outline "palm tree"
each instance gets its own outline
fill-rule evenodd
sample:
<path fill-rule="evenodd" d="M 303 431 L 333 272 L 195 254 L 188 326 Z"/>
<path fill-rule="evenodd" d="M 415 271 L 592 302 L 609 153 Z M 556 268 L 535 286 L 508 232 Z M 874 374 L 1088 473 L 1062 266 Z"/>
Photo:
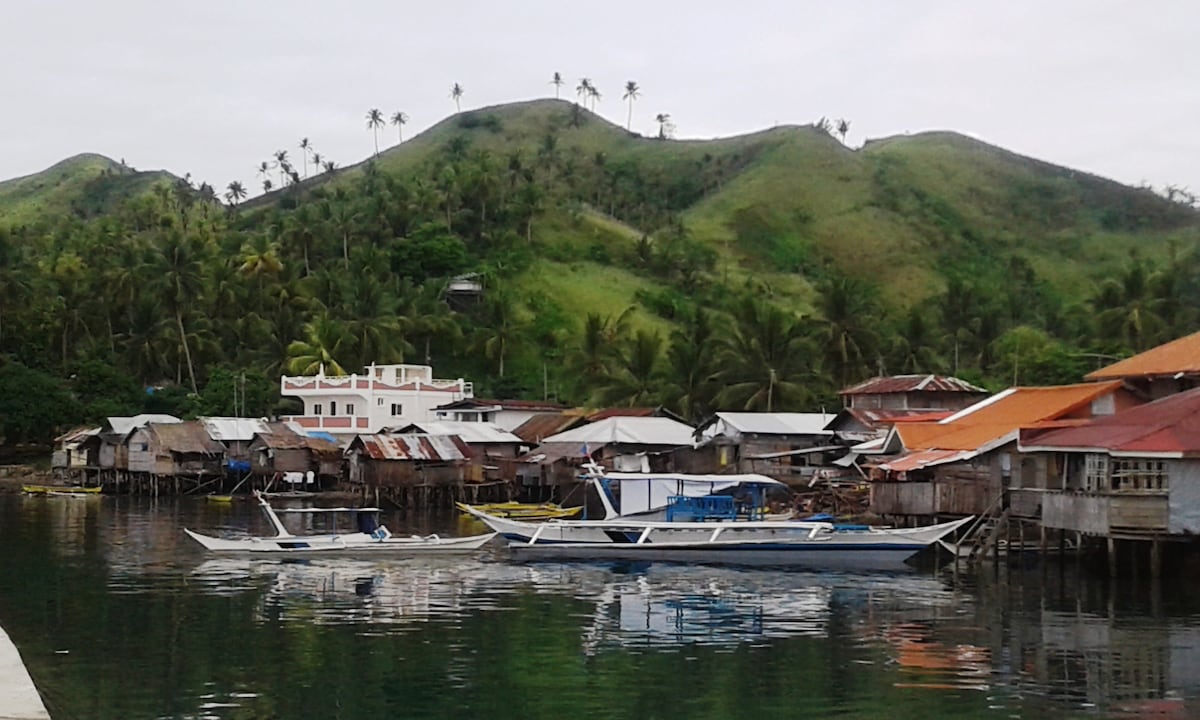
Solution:
<path fill-rule="evenodd" d="M 203 267 L 195 247 L 181 236 L 174 236 L 168 239 L 160 257 L 160 281 L 162 285 L 164 305 L 175 317 L 180 342 L 186 361 L 193 393 L 198 393 L 194 364 L 183 315 L 194 307 L 204 288 Z"/>
<path fill-rule="evenodd" d="M 290 168 L 288 161 L 288 154 L 287 150 L 279 150 L 274 153 L 274 155 L 280 175 L 279 183 L 282 187 L 285 182 L 285 174 Z"/>
<path fill-rule="evenodd" d="M 629 105 L 627 124 L 627 130 L 631 130 L 632 113 L 634 101 L 640 96 L 640 89 L 638 85 L 635 81 L 630 80 L 626 82 L 623 98 L 628 101 Z"/>
<path fill-rule="evenodd" d="M 264 194 L 271 192 L 273 188 L 273 184 L 270 178 L 263 178 L 262 185 Z"/>
<path fill-rule="evenodd" d="M 736 309 L 729 335 L 717 342 L 716 365 L 721 368 L 717 376 L 724 387 L 718 395 L 718 402 L 725 407 L 772 412 L 779 408 L 798 408 L 810 397 L 807 388 L 814 376 L 811 365 L 816 352 L 805 338 L 801 322 L 776 306 L 747 297 Z"/>
<path fill-rule="evenodd" d="M 269 161 L 262 161 L 260 165 L 257 169 L 257 172 L 264 180 L 269 179 L 269 174 L 272 168 Z"/>
<path fill-rule="evenodd" d="M 666 129 L 671 117 L 669 113 L 660 113 L 656 115 L 655 119 L 659 124 L 659 130 L 658 139 L 666 139 Z"/>
<path fill-rule="evenodd" d="M 597 392 L 596 397 L 599 403 L 605 405 L 623 405 L 629 407 L 652 405 L 657 404 L 659 391 L 662 337 L 657 331 L 640 330 L 616 352 L 614 372 L 608 376 Z"/>
<path fill-rule="evenodd" d="M 716 388 L 713 380 L 716 370 L 713 354 L 715 337 L 710 315 L 701 309 L 697 309 L 695 315 L 686 319 L 681 328 L 672 332 L 667 354 L 667 381 L 662 399 L 687 419 L 697 420 L 711 412 Z"/>
<path fill-rule="evenodd" d="M 840 136 L 844 145 L 846 136 L 850 127 L 850 121 L 843 118 L 837 120 L 835 125 L 836 131 Z"/>
<path fill-rule="evenodd" d="M 375 156 L 379 154 L 377 133 L 379 128 L 385 124 L 383 116 L 380 110 L 372 108 L 366 113 L 367 127 L 373 131 L 375 152 Z"/>
<path fill-rule="evenodd" d="M 452 87 L 450 94 L 450 96 L 454 101 L 456 105 L 456 111 L 461 112 L 460 101 L 465 92 L 463 87 L 459 83 L 455 82 Z"/>
<path fill-rule="evenodd" d="M 580 81 L 576 88 L 577 96 L 579 96 L 584 103 L 590 95 L 592 88 L 592 84 L 590 78 L 584 77 Z"/>
<path fill-rule="evenodd" d="M 321 154 L 314 152 L 312 156 L 314 167 L 314 172 L 321 172 L 322 162 L 323 158 Z"/>
<path fill-rule="evenodd" d="M 311 149 L 311 147 L 308 137 L 303 137 L 297 146 L 301 149 L 304 163 L 303 165 L 304 177 L 307 178 L 307 172 L 308 154 Z"/>
<path fill-rule="evenodd" d="M 337 167 L 336 163 L 331 160 L 327 160 L 323 162 L 322 166 L 324 170 L 327 174 L 332 174 L 336 171 Z"/>
<path fill-rule="evenodd" d="M 235 180 L 229 183 L 225 195 L 226 200 L 235 206 L 248 195 L 244 187 L 240 182 Z"/>
<path fill-rule="evenodd" d="M 407 122 L 409 118 L 407 114 L 401 111 L 397 111 L 392 115 L 390 120 L 392 125 L 396 126 L 398 130 L 398 140 L 401 144 L 403 141 L 403 127 Z"/>
<path fill-rule="evenodd" d="M 323 368 L 326 373 L 333 375 L 348 375 L 342 360 L 345 360 L 352 341 L 347 334 L 345 323 L 329 315 L 328 311 L 322 311 L 304 326 L 305 339 L 293 341 L 287 348 L 289 372 L 299 375 L 313 375 Z"/>
<path fill-rule="evenodd" d="M 879 321 L 880 309 L 877 302 L 878 288 L 866 280 L 855 276 L 832 277 L 821 289 L 820 305 L 824 319 L 822 340 L 836 380 L 844 387 L 854 381 L 866 371 L 875 354 L 878 342 L 875 328 Z"/>
<path fill-rule="evenodd" d="M 602 95 L 596 86 L 593 83 L 588 90 L 588 95 L 592 102 L 591 108 L 594 113 L 595 107 L 597 102 L 602 99 Z"/>
<path fill-rule="evenodd" d="M 553 77 L 549 84 L 555 85 L 555 98 L 559 99 L 561 87 L 565 82 L 562 76 L 559 72 L 554 72 Z"/>

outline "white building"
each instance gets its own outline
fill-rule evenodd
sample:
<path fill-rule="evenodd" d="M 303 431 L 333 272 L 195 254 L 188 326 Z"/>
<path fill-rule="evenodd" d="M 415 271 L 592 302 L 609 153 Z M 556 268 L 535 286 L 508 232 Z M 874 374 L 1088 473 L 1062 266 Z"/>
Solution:
<path fill-rule="evenodd" d="M 473 384 L 460 378 L 454 380 L 436 379 L 430 366 L 398 364 L 394 365 L 370 365 L 364 373 L 345 376 L 326 376 L 322 370 L 315 376 L 285 376 L 281 378 L 281 396 L 300 398 L 304 406 L 304 414 L 281 418 L 295 423 L 307 430 L 321 430 L 348 439 L 354 435 L 377 433 L 385 427 L 435 420 L 434 408 L 454 401 L 473 397 Z"/>

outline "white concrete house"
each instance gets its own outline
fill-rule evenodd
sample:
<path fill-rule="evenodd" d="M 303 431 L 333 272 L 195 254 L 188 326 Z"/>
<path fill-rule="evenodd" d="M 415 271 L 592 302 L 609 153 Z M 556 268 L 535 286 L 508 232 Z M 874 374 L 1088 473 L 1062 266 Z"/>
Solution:
<path fill-rule="evenodd" d="M 282 376 L 281 381 L 281 396 L 300 398 L 304 406 L 303 414 L 281 418 L 308 430 L 321 430 L 347 440 L 358 434 L 374 434 L 386 427 L 435 420 L 434 408 L 459 400 L 473 397 L 473 384 L 460 378 L 452 380 L 434 378 L 432 367 L 424 365 L 395 364 L 391 365 L 372 365 L 364 369 L 364 373 L 345 376 L 326 376 L 322 370 L 316 376 Z"/>

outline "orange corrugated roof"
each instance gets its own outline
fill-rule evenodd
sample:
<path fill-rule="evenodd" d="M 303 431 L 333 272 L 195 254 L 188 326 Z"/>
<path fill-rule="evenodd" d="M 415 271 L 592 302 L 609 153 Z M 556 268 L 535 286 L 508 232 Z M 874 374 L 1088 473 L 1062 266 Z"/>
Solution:
<path fill-rule="evenodd" d="M 1084 377 L 1089 380 L 1157 376 L 1172 376 L 1179 373 L 1192 374 L 1200 374 L 1200 331 L 1151 349 L 1091 373 Z"/>
<path fill-rule="evenodd" d="M 907 450 L 976 450 L 1021 428 L 1045 421 L 1057 419 L 1121 387 L 1121 381 L 1046 387 L 1022 387 L 1012 388 L 989 398 L 951 417 L 936 423 L 906 423 L 895 428 Z"/>

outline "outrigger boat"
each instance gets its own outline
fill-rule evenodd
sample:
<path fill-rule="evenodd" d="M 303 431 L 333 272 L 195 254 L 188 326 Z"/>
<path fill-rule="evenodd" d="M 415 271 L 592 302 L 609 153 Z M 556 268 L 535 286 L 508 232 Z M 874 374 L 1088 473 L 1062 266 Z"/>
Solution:
<path fill-rule="evenodd" d="M 558 518 L 568 518 L 576 516 L 582 511 L 582 506 L 565 508 L 553 503 L 539 503 L 541 504 L 511 502 L 470 505 L 456 501 L 455 506 L 464 513 L 470 514 L 472 509 L 499 517 L 529 520 L 542 520 Z"/>
<path fill-rule="evenodd" d="M 98 486 L 92 487 L 75 486 L 41 485 L 22 485 L 22 491 L 27 494 L 48 495 L 91 495 L 100 493 L 102 489 Z"/>
<path fill-rule="evenodd" d="M 185 533 L 209 551 L 224 554 L 341 554 L 364 555 L 389 554 L 441 554 L 475 552 L 494 537 L 495 533 L 464 537 L 441 537 L 437 535 L 396 537 L 377 521 L 380 508 L 316 508 L 276 509 L 259 493 L 255 493 L 261 508 L 277 534 L 272 537 L 220 538 L 201 534 L 184 528 Z M 288 531 L 280 519 L 279 513 L 315 515 L 330 514 L 336 519 L 339 514 L 354 517 L 357 525 L 357 532 L 295 535 Z"/>
<path fill-rule="evenodd" d="M 499 517 L 473 509 L 468 511 L 502 536 L 517 560 L 596 561 L 666 561 L 695 563 L 803 567 L 816 569 L 879 570 L 904 569 L 906 560 L 968 523 L 971 518 L 917 528 L 883 528 L 818 521 L 783 521 L 739 518 L 760 518 L 762 513 L 728 495 L 702 495 L 704 485 L 743 491 L 743 498 L 751 497 L 780 482 L 761 476 L 704 476 L 609 473 L 593 470 L 587 476 L 597 488 L 607 517 L 602 520 L 551 520 L 540 524 Z M 667 520 L 649 520 L 617 511 L 611 483 L 620 482 L 621 510 L 639 508 L 653 511 L 660 498 L 666 502 Z M 662 492 L 673 484 L 677 494 Z"/>

